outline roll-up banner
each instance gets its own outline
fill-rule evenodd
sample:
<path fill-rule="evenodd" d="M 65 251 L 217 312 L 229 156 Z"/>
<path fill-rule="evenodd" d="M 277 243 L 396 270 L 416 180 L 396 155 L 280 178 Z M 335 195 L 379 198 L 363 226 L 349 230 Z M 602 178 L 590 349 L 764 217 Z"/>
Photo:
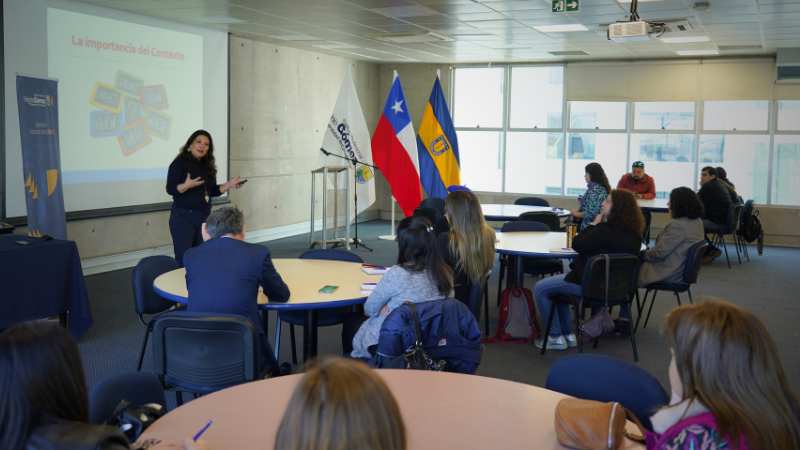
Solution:
<path fill-rule="evenodd" d="M 60 160 L 57 96 L 57 80 L 18 75 L 16 80 L 25 190 L 29 235 L 38 237 L 49 235 L 57 239 L 67 239 L 67 235 Z"/>

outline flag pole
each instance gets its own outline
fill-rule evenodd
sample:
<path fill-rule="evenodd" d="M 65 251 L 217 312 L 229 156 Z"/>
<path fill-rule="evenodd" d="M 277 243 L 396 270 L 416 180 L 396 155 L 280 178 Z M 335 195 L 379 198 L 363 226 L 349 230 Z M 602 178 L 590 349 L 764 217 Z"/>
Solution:
<path fill-rule="evenodd" d="M 396 201 L 393 195 L 392 197 L 391 224 L 391 235 L 383 235 L 378 237 L 378 239 L 385 240 L 396 240 L 395 231 L 395 205 Z M 393 72 L 393 82 L 397 79 L 398 75 L 396 69 Z"/>

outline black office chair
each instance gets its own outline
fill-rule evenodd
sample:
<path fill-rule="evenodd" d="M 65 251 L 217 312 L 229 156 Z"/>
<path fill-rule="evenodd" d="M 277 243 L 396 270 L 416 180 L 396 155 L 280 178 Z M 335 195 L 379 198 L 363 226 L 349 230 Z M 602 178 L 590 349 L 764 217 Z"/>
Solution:
<path fill-rule="evenodd" d="M 586 262 L 581 283 L 582 291 L 581 295 L 577 296 L 561 293 L 550 294 L 548 298 L 555 303 L 565 303 L 573 306 L 575 312 L 575 331 L 579 329 L 580 316 L 578 307 L 582 296 L 584 303 L 584 308 L 594 308 L 605 307 L 606 283 L 606 261 L 603 255 L 598 255 L 591 258 Z M 632 318 L 631 307 L 637 288 L 639 261 L 638 257 L 630 254 L 609 254 L 610 265 L 608 287 L 608 307 L 619 306 L 628 308 L 629 317 Z M 550 330 L 556 308 L 553 304 L 543 336 L 544 340 L 541 355 L 545 354 Z M 631 334 L 631 341 L 634 357 L 634 362 L 638 362 L 638 356 L 635 338 L 635 331 L 631 320 L 628 321 Z M 583 354 L 583 347 L 579 338 L 578 345 L 579 352 Z M 600 339 L 593 341 L 596 349 Z"/>
<path fill-rule="evenodd" d="M 431 226 L 432 226 L 440 219 L 441 215 L 438 210 L 429 207 L 421 206 L 415 209 L 413 213 L 414 216 L 423 217 L 429 221 Z"/>
<path fill-rule="evenodd" d="M 638 329 L 638 324 L 649 293 L 653 290 L 653 295 L 651 302 L 643 328 L 647 325 L 654 302 L 658 291 L 673 291 L 677 299 L 678 305 L 681 305 L 679 292 L 687 292 L 691 304 L 693 301 L 690 290 L 690 285 L 697 282 L 702 264 L 702 258 L 708 246 L 708 242 L 703 241 L 691 246 L 687 252 L 682 281 L 681 283 L 657 282 L 645 286 L 646 292 L 642 303 L 639 305 L 638 290 L 636 294 L 638 314 L 639 314 L 634 330 Z"/>
<path fill-rule="evenodd" d="M 712 240 L 712 245 L 716 244 L 717 247 L 722 244 L 724 248 L 729 269 L 732 268 L 731 267 L 726 244 L 724 239 L 724 235 L 731 234 L 736 234 L 740 227 L 742 219 L 744 207 L 741 203 L 735 203 L 729 207 L 725 230 L 720 231 L 716 230 L 709 230 L 713 233 Z M 739 253 L 738 244 L 736 247 L 737 256 L 741 265 L 741 259 Z"/>
<path fill-rule="evenodd" d="M 296 344 L 295 325 L 302 326 L 304 323 L 305 311 L 279 311 L 276 325 L 275 350 L 275 358 L 278 359 L 279 354 L 281 331 L 281 322 L 284 321 L 290 324 L 290 334 L 292 357 L 293 364 L 297 365 L 297 355 Z M 356 254 L 341 250 L 329 249 L 316 249 L 307 251 L 300 255 L 299 259 L 309 259 L 342 261 L 359 263 L 363 264 L 363 259 Z M 351 311 L 351 307 L 346 306 L 344 307 L 318 309 L 318 327 L 335 325 L 343 323 L 345 316 Z"/>
<path fill-rule="evenodd" d="M 563 273 L 563 264 L 561 260 L 556 258 L 524 258 L 524 273 L 535 275 L 551 275 Z M 552 230 L 549 226 L 543 223 L 524 220 L 524 221 L 505 222 L 500 232 L 547 232 Z M 500 271 L 499 275 L 497 303 L 499 305 L 501 297 L 502 287 L 503 281 L 507 267 L 510 266 L 508 256 L 501 254 L 499 259 L 500 263 Z M 520 280 L 520 284 L 524 285 L 523 280 Z"/>
<path fill-rule="evenodd" d="M 166 256 L 152 256 L 144 258 L 137 263 L 132 275 L 132 280 L 136 312 L 140 322 L 146 329 L 137 367 L 137 371 L 141 369 L 148 336 L 152 332 L 154 324 L 159 316 L 152 317 L 149 322 L 145 322 L 143 314 L 159 314 L 176 305 L 176 303 L 165 298 L 156 293 L 153 288 L 154 281 L 158 276 L 179 268 L 177 261 L 173 258 Z M 185 311 L 187 307 L 183 306 L 177 310 Z"/>
<path fill-rule="evenodd" d="M 650 417 L 662 407 L 669 403 L 669 396 L 656 378 L 641 367 L 621 359 L 605 355 L 589 354 L 571 354 L 558 359 L 552 366 L 548 373 L 545 388 L 557 392 L 578 398 L 603 402 L 618 402 L 636 416 L 648 430 L 652 431 Z"/>
<path fill-rule="evenodd" d="M 754 200 L 751 199 L 744 203 L 744 207 L 740 226 L 737 232 L 734 236 L 738 241 L 749 263 L 749 254 L 744 236 L 745 232 L 751 225 L 754 208 Z"/>
<path fill-rule="evenodd" d="M 561 227 L 560 219 L 556 213 L 552 212 L 529 212 L 520 214 L 518 221 L 530 221 L 543 223 L 549 227 L 549 231 L 555 232 L 560 231 Z"/>
<path fill-rule="evenodd" d="M 258 334 L 255 328 L 245 317 L 233 314 L 188 312 L 170 312 L 162 315 L 155 324 L 153 349 L 154 371 L 164 390 L 175 390 L 177 406 L 183 405 L 182 392 L 189 392 L 202 395 L 218 391 L 229 387 L 263 378 L 265 372 L 259 369 L 259 355 Z"/>
<path fill-rule="evenodd" d="M 465 298 L 460 300 L 465 303 L 476 319 L 479 324 L 481 315 L 481 297 L 484 301 L 486 327 L 484 331 L 487 334 L 489 329 L 488 314 L 488 292 L 487 288 L 488 280 L 491 274 L 491 270 L 487 269 L 480 277 L 478 281 L 472 285 L 469 295 Z"/>
<path fill-rule="evenodd" d="M 89 392 L 89 411 L 90 421 L 95 424 L 101 424 L 113 414 L 122 400 L 129 402 L 131 406 L 135 407 L 153 403 L 166 407 L 165 397 L 163 388 L 157 376 L 151 373 L 138 371 L 125 373 L 108 378 L 95 385 Z"/>
<path fill-rule="evenodd" d="M 544 199 L 537 197 L 524 197 L 516 200 L 515 205 L 539 206 L 549 207 L 550 205 L 548 201 Z"/>
<path fill-rule="evenodd" d="M 423 200 L 422 201 L 419 206 L 424 207 L 435 209 L 439 213 L 440 217 L 445 215 L 445 199 L 429 197 Z"/>

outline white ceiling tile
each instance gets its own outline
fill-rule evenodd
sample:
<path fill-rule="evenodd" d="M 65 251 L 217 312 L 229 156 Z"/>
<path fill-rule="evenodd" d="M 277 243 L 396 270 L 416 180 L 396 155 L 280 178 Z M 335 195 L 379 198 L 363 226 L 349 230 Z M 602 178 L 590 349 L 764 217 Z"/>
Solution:
<path fill-rule="evenodd" d="M 629 9 L 623 6 L 614 5 L 596 6 L 585 6 L 581 5 L 580 11 L 566 13 L 570 16 L 580 20 L 579 17 L 584 16 L 609 15 L 609 14 L 624 15 L 629 14 Z"/>
<path fill-rule="evenodd" d="M 648 13 L 658 11 L 663 11 L 681 9 L 687 9 L 687 4 L 681 0 L 675 0 L 673 1 L 643 2 L 638 4 L 637 11 L 640 15 L 643 13 Z M 630 4 L 624 4 L 625 10 L 630 11 Z"/>
<path fill-rule="evenodd" d="M 759 23 L 754 23 L 749 23 L 722 24 L 708 24 L 703 26 L 707 31 L 730 30 L 750 30 L 754 29 L 757 30 L 760 28 Z"/>
<path fill-rule="evenodd" d="M 465 22 L 469 25 L 475 27 L 479 29 L 488 30 L 497 29 L 520 28 L 526 27 L 522 23 L 512 20 L 507 19 L 505 20 L 487 20 L 473 21 Z"/>
<path fill-rule="evenodd" d="M 558 25 L 562 25 L 573 24 L 577 23 L 574 19 L 567 17 L 560 17 L 556 18 L 553 18 L 529 20 L 520 20 L 520 22 L 527 26 L 531 27 L 535 26 Z"/>
<path fill-rule="evenodd" d="M 500 12 L 528 10 L 542 10 L 551 11 L 551 6 L 543 2 L 524 0 L 518 0 L 516 1 L 506 1 L 486 3 L 484 5 L 494 10 Z"/>
<path fill-rule="evenodd" d="M 345 0 L 344 3 L 370 9 L 374 8 L 393 7 L 414 6 L 415 4 L 409 1 L 403 0 Z"/>
<path fill-rule="evenodd" d="M 719 24 L 742 23 L 758 23 L 758 16 L 755 14 L 751 14 L 749 15 L 718 15 L 710 16 L 705 19 L 701 19 L 701 21 L 704 25 L 707 24 Z"/>
<path fill-rule="evenodd" d="M 743 6 L 739 6 L 719 7 L 712 4 L 708 11 L 698 10 L 695 11 L 696 16 L 702 21 L 711 16 L 728 15 L 743 15 L 758 14 L 754 4 Z"/>
<path fill-rule="evenodd" d="M 760 7 L 761 14 L 780 14 L 785 13 L 800 12 L 800 2 L 795 1 L 790 3 L 772 4 L 762 4 Z"/>
<path fill-rule="evenodd" d="M 493 12 L 485 12 L 483 13 L 448 13 L 447 16 L 451 17 L 464 22 L 476 21 L 493 20 L 502 20 L 509 19 L 501 13 Z"/>
<path fill-rule="evenodd" d="M 788 21 L 796 21 L 800 20 L 800 12 L 795 12 L 791 13 L 769 14 L 761 14 L 761 20 L 765 22 Z"/>
<path fill-rule="evenodd" d="M 451 15 L 454 14 L 466 14 L 489 13 L 495 12 L 487 6 L 482 5 L 470 2 L 466 3 L 450 4 L 425 4 L 426 7 L 437 11 L 443 14 Z M 417 1 L 418 4 L 423 2 Z"/>
<path fill-rule="evenodd" d="M 776 21 L 774 22 L 762 22 L 761 27 L 765 29 L 770 28 L 786 28 L 794 26 L 798 26 L 796 21 Z"/>

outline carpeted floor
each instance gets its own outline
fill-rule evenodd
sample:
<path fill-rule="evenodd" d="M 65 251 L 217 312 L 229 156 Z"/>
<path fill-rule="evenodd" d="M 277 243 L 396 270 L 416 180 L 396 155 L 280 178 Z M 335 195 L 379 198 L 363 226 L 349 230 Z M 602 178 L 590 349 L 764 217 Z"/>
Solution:
<path fill-rule="evenodd" d="M 739 265 L 734 252 L 729 270 L 723 256 L 701 270 L 699 283 L 691 288 L 696 301 L 699 295 L 715 296 L 741 306 L 755 313 L 768 327 L 776 342 L 789 378 L 796 392 L 800 392 L 800 353 L 797 348 L 799 341 L 796 320 L 800 315 L 800 304 L 796 302 L 800 284 L 796 265 L 800 260 L 800 249 L 769 247 L 764 250 L 764 256 L 759 257 L 754 246 L 750 246 L 750 263 L 745 261 Z M 131 281 L 132 268 L 85 277 L 95 324 L 79 342 L 89 387 L 108 377 L 135 369 L 145 329 L 136 318 Z M 556 359 L 566 354 L 578 353 L 576 348 L 563 351 L 550 350 L 543 357 L 533 344 L 487 344 L 482 363 L 476 375 L 504 379 L 544 387 L 548 370 Z M 650 372 L 668 389 L 669 348 L 660 332 L 660 323 L 664 315 L 677 305 L 674 295 L 662 293 L 658 296 L 648 327 L 636 332 L 640 366 Z M 396 244 L 392 241 L 378 240 L 377 236 L 390 234 L 390 223 L 386 220 L 359 224 L 359 236 L 374 252 L 361 248 L 351 250 L 370 264 L 391 265 L 396 259 Z M 309 248 L 309 236 L 305 234 L 266 243 L 274 258 L 296 258 Z M 632 361 L 633 357 L 629 338 L 617 335 L 602 339 L 597 349 L 587 348 L 587 352 L 614 356 Z M 341 326 L 319 328 L 319 354 L 341 354 Z M 498 274 L 496 269 L 489 280 L 490 306 L 490 325 L 493 331 L 497 324 L 496 302 Z M 280 362 L 291 361 L 288 326 L 284 326 L 281 341 Z M 143 370 L 152 370 L 152 360 L 149 341 Z M 297 329 L 298 355 L 302 355 L 302 329 Z M 526 287 L 532 289 L 537 278 L 526 276 Z M 271 312 L 269 328 L 274 331 L 276 314 Z M 174 406 L 172 397 L 168 395 L 170 407 Z M 542 327 L 546 323 L 539 317 Z M 688 300 L 684 293 L 681 300 Z M 269 340 L 274 344 L 272 333 Z"/>

